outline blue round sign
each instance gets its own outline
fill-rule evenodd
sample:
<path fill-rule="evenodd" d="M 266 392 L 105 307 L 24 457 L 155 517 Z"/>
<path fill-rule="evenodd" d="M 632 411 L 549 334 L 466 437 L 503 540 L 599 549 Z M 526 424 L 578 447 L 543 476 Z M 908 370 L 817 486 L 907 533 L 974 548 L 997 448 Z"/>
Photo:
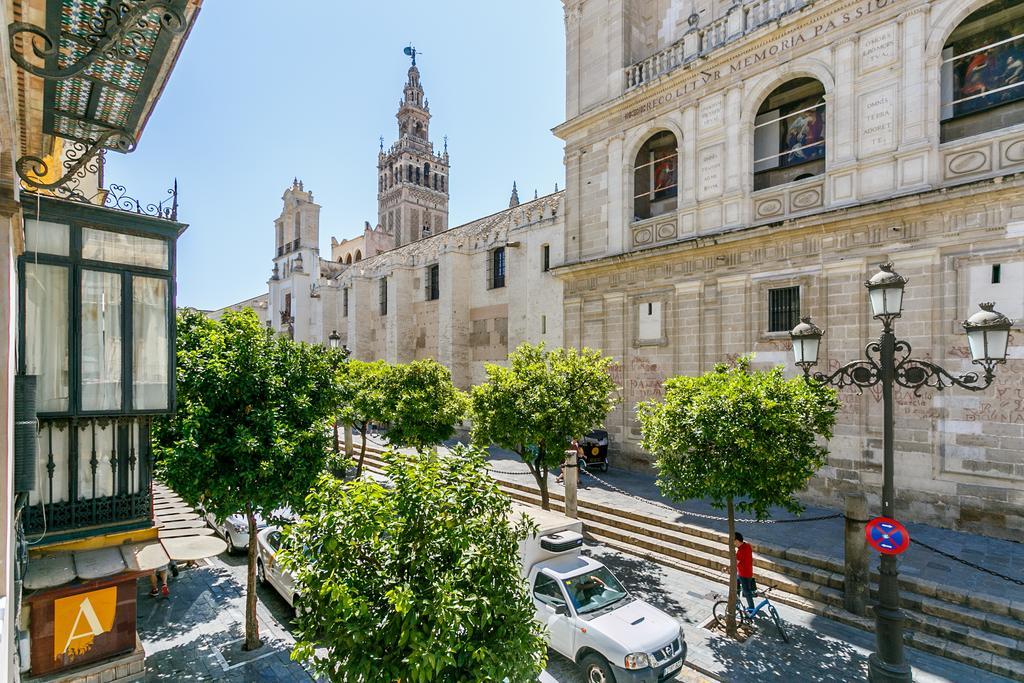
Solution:
<path fill-rule="evenodd" d="M 867 524 L 865 532 L 868 543 L 877 551 L 884 554 L 893 555 L 902 553 L 909 547 L 910 539 L 909 533 L 903 525 L 894 519 L 883 517 L 876 517 Z"/>

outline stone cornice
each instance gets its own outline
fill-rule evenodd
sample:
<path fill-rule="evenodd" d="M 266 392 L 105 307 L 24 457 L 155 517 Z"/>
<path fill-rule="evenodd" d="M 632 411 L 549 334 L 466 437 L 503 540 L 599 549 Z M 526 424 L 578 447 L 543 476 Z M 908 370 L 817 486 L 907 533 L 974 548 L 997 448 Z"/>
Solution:
<path fill-rule="evenodd" d="M 838 225 L 845 229 L 866 227 L 888 221 L 902 223 L 908 212 L 921 210 L 945 216 L 963 213 L 963 198 L 973 196 L 1006 194 L 1024 204 L 1024 172 L 1016 175 L 984 180 L 949 188 L 943 188 L 901 197 L 882 199 L 853 206 L 840 208 L 783 222 L 739 227 L 705 235 L 700 235 L 666 245 L 552 267 L 551 273 L 566 282 L 581 278 L 592 277 L 629 266 L 649 266 L 664 263 L 676 263 L 681 255 L 697 258 L 706 258 L 730 251 L 743 242 L 763 238 L 775 239 L 803 234 L 823 235 L 825 230 Z M 999 197 L 978 200 L 978 204 L 991 206 L 999 202 Z"/>

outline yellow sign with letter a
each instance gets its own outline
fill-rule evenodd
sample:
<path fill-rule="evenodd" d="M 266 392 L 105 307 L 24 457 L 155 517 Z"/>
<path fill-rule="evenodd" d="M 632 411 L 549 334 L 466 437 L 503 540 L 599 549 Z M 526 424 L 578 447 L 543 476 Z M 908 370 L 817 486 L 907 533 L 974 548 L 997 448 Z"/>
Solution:
<path fill-rule="evenodd" d="M 117 586 L 54 600 L 54 660 L 64 658 L 73 659 L 89 651 L 92 647 L 96 637 L 111 630 L 113 626 L 117 602 Z"/>

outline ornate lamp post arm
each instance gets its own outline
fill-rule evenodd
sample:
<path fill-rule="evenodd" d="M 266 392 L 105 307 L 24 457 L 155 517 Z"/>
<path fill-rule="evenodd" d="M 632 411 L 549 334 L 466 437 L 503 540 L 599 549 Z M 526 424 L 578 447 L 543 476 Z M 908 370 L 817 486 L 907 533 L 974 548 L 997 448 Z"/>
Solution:
<path fill-rule="evenodd" d="M 978 362 L 984 369 L 984 374 L 980 377 L 978 372 L 968 372 L 957 376 L 952 374 L 943 368 L 929 361 L 911 358 L 907 358 L 897 364 L 895 379 L 897 384 L 914 390 L 915 396 L 919 396 L 922 388 L 929 387 L 940 391 L 951 386 L 956 386 L 970 391 L 981 391 L 989 387 L 995 379 L 994 368 L 996 363 L 990 361 Z"/>

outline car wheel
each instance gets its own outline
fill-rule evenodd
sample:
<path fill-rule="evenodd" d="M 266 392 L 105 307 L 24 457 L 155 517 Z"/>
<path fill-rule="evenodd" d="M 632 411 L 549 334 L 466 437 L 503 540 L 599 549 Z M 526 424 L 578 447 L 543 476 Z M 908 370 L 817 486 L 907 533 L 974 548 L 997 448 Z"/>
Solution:
<path fill-rule="evenodd" d="M 229 530 L 225 527 L 223 531 L 225 539 L 227 543 L 227 553 L 230 555 L 234 555 L 238 552 L 238 548 L 234 544 L 233 538 Z"/>
<path fill-rule="evenodd" d="M 615 677 L 607 661 L 599 655 L 595 654 L 589 654 L 580 662 L 584 672 L 586 683 L 615 683 Z"/>
<path fill-rule="evenodd" d="M 261 559 L 257 559 L 256 575 L 257 581 L 259 585 L 266 585 L 267 581 L 265 570 Z"/>

